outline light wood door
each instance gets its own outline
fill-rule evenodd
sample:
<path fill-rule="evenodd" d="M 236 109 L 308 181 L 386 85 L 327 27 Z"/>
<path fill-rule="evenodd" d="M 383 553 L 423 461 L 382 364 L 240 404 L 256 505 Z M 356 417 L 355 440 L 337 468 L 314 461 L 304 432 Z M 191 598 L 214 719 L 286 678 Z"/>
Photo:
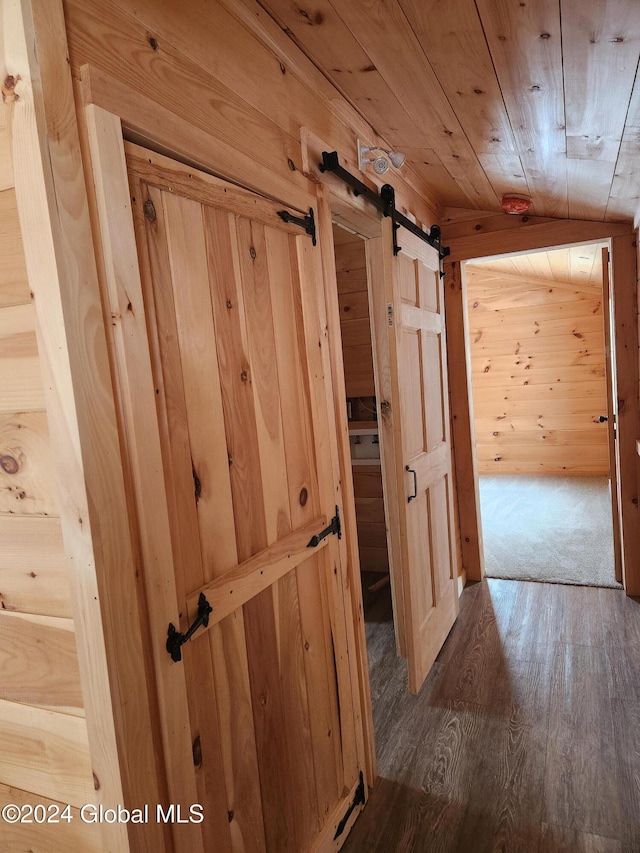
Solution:
<path fill-rule="evenodd" d="M 603 305 L 604 332 L 605 344 L 605 374 L 607 401 L 608 432 L 609 482 L 612 505 L 612 513 L 615 579 L 621 584 L 623 579 L 622 562 L 622 549 L 620 523 L 618 485 L 618 478 L 616 412 L 616 400 L 614 360 L 615 354 L 614 349 L 611 344 L 612 334 L 612 318 L 611 293 L 609 269 L 609 248 L 602 248 Z"/>
<path fill-rule="evenodd" d="M 184 667 L 189 719 L 162 708 L 170 798 L 180 803 L 195 795 L 205 814 L 201 825 L 174 828 L 177 850 L 280 851 L 334 850 L 339 848 L 363 803 L 361 728 L 353 684 L 353 630 L 337 533 L 312 543 L 338 513 L 339 488 L 335 475 L 336 442 L 322 313 L 322 286 L 319 249 L 298 225 L 283 222 L 274 203 L 130 146 L 128 167 L 167 497 L 175 590 L 182 634 L 197 619 L 203 595 L 212 612 L 180 650 L 181 660 L 173 663 L 164 650 L 156 666 L 159 682 L 170 677 L 172 667 Z M 186 729 L 192 753 L 185 762 L 172 755 L 172 734 Z M 138 511 L 143 523 L 154 496 L 138 494 Z"/>
<path fill-rule="evenodd" d="M 401 228 L 398 233 L 399 255 L 393 256 L 390 219 L 384 221 L 381 241 L 368 241 L 369 269 L 374 317 L 374 346 L 381 426 L 381 445 L 388 512 L 390 559 L 395 613 L 401 629 L 399 645 L 407 657 L 410 691 L 418 692 L 456 618 L 459 605 L 454 553 L 451 460 L 444 312 L 444 296 L 437 252 L 421 239 Z"/>

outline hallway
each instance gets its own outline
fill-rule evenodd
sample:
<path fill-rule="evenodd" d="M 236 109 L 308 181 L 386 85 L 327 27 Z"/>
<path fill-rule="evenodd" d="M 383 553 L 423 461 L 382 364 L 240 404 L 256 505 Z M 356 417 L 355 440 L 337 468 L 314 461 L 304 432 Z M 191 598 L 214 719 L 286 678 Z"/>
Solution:
<path fill-rule="evenodd" d="M 395 654 L 388 588 L 367 603 L 367 626 L 379 776 L 368 803 L 343 849 L 347 851 L 468 853 L 636 853 L 640 848 L 640 611 L 638 603 L 616 590 L 492 579 L 467 587 L 461 597 L 461 613 L 419 696 L 408 695 L 404 663 Z"/>

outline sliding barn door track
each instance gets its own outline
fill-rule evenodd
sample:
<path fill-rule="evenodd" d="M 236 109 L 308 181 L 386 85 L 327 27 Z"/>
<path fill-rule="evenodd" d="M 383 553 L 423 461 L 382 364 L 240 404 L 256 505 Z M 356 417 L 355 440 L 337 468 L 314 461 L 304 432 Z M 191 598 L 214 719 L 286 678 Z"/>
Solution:
<path fill-rule="evenodd" d="M 402 250 L 397 241 L 397 232 L 400 225 L 437 250 L 441 260 L 451 253 L 449 247 L 444 247 L 441 242 L 441 230 L 439 226 L 434 224 L 428 232 L 424 231 L 399 211 L 395 208 L 395 189 L 389 184 L 383 185 L 379 194 L 367 186 L 340 165 L 337 151 L 329 152 L 324 151 L 322 155 L 323 161 L 319 166 L 320 172 L 331 172 L 352 188 L 355 196 L 363 196 L 375 206 L 386 217 L 391 217 L 393 225 L 392 231 L 393 237 L 393 251 L 395 256 Z"/>

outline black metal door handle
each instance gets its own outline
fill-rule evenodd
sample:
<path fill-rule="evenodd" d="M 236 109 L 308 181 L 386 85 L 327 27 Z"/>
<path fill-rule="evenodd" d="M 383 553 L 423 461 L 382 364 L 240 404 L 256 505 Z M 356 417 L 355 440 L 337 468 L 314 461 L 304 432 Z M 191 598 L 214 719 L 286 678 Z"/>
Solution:
<path fill-rule="evenodd" d="M 209 616 L 213 609 L 204 594 L 200 593 L 198 604 L 198 609 L 196 618 L 185 634 L 179 632 L 172 623 L 169 624 L 166 645 L 166 649 L 174 662 L 178 662 L 182 660 L 181 646 L 188 641 L 199 628 L 208 626 Z"/>
<path fill-rule="evenodd" d="M 606 416 L 601 415 L 598 419 L 600 423 L 603 423 L 608 421 L 608 417 Z"/>
<path fill-rule="evenodd" d="M 405 470 L 413 475 L 414 485 L 414 493 L 408 497 L 408 502 L 410 502 L 417 497 L 417 472 L 408 465 L 406 465 Z"/>

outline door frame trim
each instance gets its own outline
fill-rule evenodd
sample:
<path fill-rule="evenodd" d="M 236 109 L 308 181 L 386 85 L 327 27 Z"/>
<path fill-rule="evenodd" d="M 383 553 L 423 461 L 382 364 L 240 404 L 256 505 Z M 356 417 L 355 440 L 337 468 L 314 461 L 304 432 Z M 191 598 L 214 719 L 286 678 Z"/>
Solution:
<path fill-rule="evenodd" d="M 516 222 L 514 217 L 504 214 L 484 221 L 482 217 L 443 227 L 443 242 L 450 247 L 451 253 L 444 265 L 449 284 L 445 287 L 450 375 L 455 374 L 456 380 L 450 382 L 450 398 L 454 428 L 454 465 L 459 502 L 463 563 L 469 580 L 480 581 L 485 576 L 479 504 L 470 363 L 466 315 L 466 290 L 462 265 L 464 261 L 496 255 L 523 253 L 534 250 L 609 240 L 611 248 L 611 290 L 615 321 L 616 381 L 619 403 L 618 434 L 621 464 L 618 473 L 621 496 L 620 509 L 624 562 L 624 586 L 628 595 L 640 595 L 640 524 L 638 502 L 638 489 L 640 482 L 640 459 L 637 455 L 635 443 L 640 431 L 640 416 L 638 402 L 638 330 L 636 294 L 637 233 L 631 224 L 572 220 L 555 220 L 521 217 Z M 487 220 L 492 230 L 484 230 Z"/>

